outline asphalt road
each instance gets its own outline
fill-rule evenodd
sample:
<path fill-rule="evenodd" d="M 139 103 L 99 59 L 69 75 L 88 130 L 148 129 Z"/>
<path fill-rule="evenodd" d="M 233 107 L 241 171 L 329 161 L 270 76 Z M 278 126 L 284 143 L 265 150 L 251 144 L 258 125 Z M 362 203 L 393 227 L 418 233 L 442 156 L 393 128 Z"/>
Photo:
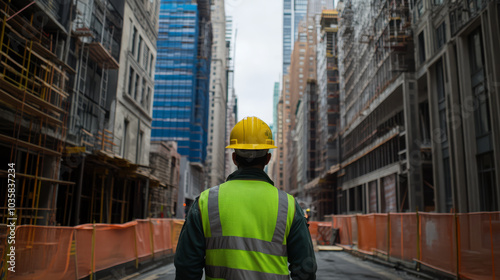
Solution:
<path fill-rule="evenodd" d="M 318 265 L 317 280 L 344 279 L 352 279 L 356 280 L 367 279 L 408 279 L 406 280 L 420 279 L 403 271 L 397 270 L 352 256 L 351 254 L 345 252 L 335 251 L 322 251 L 315 254 L 316 256 Z M 159 279 L 164 280 L 175 280 L 175 268 L 173 264 L 170 264 L 151 271 L 143 273 L 134 277 L 127 279 L 134 280 L 155 280 Z"/>

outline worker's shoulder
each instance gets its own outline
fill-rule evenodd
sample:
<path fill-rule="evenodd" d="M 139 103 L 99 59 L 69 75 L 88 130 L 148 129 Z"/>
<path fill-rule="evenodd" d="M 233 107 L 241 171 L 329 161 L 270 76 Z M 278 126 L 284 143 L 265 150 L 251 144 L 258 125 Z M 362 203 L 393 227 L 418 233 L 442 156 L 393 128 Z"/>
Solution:
<path fill-rule="evenodd" d="M 212 190 L 217 190 L 221 185 L 225 184 L 224 182 L 223 184 L 217 185 L 207 189 L 201 192 L 200 197 L 204 194 L 206 195 L 207 194 Z"/>

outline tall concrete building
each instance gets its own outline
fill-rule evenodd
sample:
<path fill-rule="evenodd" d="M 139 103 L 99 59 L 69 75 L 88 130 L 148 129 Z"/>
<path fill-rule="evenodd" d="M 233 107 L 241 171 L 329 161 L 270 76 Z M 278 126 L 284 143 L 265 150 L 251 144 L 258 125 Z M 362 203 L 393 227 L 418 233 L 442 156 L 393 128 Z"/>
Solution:
<path fill-rule="evenodd" d="M 500 119 L 499 104 L 500 56 L 497 50 L 500 48 L 500 3 L 496 1 L 418 1 L 410 8 L 415 46 L 414 54 L 416 67 L 415 72 L 411 78 L 414 86 L 416 100 L 409 100 L 419 120 L 414 122 L 415 139 L 407 144 L 407 148 L 413 147 L 420 148 L 421 159 L 429 171 L 423 174 L 424 206 L 430 205 L 438 212 L 463 212 L 496 211 L 500 210 Z M 421 205 L 418 200 L 414 202 L 412 196 L 418 198 L 418 193 L 414 193 L 410 186 L 410 203 Z M 426 199 L 434 198 L 430 203 Z"/>
<path fill-rule="evenodd" d="M 275 81 L 273 92 L 273 122 L 270 127 L 272 131 L 274 141 L 277 141 L 278 127 L 279 127 L 278 118 L 278 106 L 280 95 L 280 83 Z M 268 173 L 271 179 L 275 180 L 279 175 L 276 170 L 277 166 L 276 165 L 279 157 L 279 153 L 275 149 L 271 150 L 272 156 L 271 160 L 268 165 Z M 279 146 L 278 149 L 279 152 Z"/>
<path fill-rule="evenodd" d="M 226 125 L 225 144 L 226 146 L 230 144 L 230 133 L 237 121 L 238 117 L 238 107 L 237 98 L 234 85 L 234 70 L 235 54 L 237 30 L 233 30 L 233 21 L 231 16 L 226 16 L 226 45 L 228 49 L 227 56 L 228 54 L 227 67 L 227 100 L 228 98 L 226 117 Z M 225 149 L 225 171 L 224 178 L 226 178 L 237 169 L 232 160 L 232 149 Z"/>
<path fill-rule="evenodd" d="M 316 58 L 317 62 L 317 84 L 310 83 L 303 103 L 307 104 L 311 111 L 308 117 L 310 127 L 308 138 L 309 147 L 315 145 L 315 150 L 314 154 L 316 158 L 315 167 L 314 177 L 309 177 L 302 194 L 309 208 L 314 209 L 311 219 L 321 219 L 327 214 L 334 213 L 336 201 L 335 197 L 338 186 L 337 181 L 337 173 L 339 165 L 339 135 L 338 126 L 340 118 L 339 101 L 339 82 L 337 48 L 338 14 L 336 10 L 322 10 L 316 30 L 317 30 Z M 309 148 L 312 153 L 314 150 Z"/>
<path fill-rule="evenodd" d="M 498 211 L 500 198 L 498 169 L 499 155 L 500 118 L 495 106 L 499 106 L 498 87 L 500 57 L 496 51 L 500 46 L 499 35 L 499 5 L 497 1 L 432 1 L 428 0 L 410 1 L 392 1 L 390 5 L 374 5 L 369 10 L 364 1 L 352 1 L 344 2 L 339 32 L 342 114 L 342 168 L 339 173 L 342 192 L 339 196 L 340 213 L 411 211 L 417 210 L 444 212 Z"/>
<path fill-rule="evenodd" d="M 273 136 L 277 134 L 278 124 L 278 112 L 277 108 L 279 100 L 280 92 L 280 84 L 279 82 L 275 82 L 273 92 L 273 122 L 272 124 L 273 128 L 272 130 Z"/>
<path fill-rule="evenodd" d="M 297 194 L 300 190 L 309 180 L 305 176 L 298 187 L 297 180 L 297 157 L 293 154 L 303 148 L 300 143 L 304 143 L 302 138 L 305 134 L 298 133 L 295 130 L 297 123 L 298 110 L 302 99 L 308 88 L 317 90 L 316 73 L 316 49 L 318 38 L 318 32 L 317 28 L 322 10 L 328 8 L 333 9 L 333 2 L 317 0 L 310 0 L 304 4 L 307 11 L 307 15 L 303 17 L 297 27 L 297 40 L 294 44 L 288 74 L 284 75 L 282 95 L 283 105 L 283 135 L 281 135 L 284 145 L 284 155 L 283 166 L 284 178 L 289 181 L 285 183 L 285 189 L 293 194 Z M 307 169 L 308 176 L 314 178 L 316 173 L 316 166 L 318 161 L 316 145 L 307 145 L 315 151 L 308 152 L 310 159 Z M 316 106 L 315 99 L 310 96 L 308 100 Z M 301 128 L 312 127 L 315 131 L 317 126 L 308 126 L 302 125 Z M 299 116 L 306 117 L 311 117 L 318 118 L 307 114 L 302 114 Z M 314 139 L 309 140 L 315 142 L 317 137 L 315 132 Z M 308 83 L 316 85 L 308 87 Z M 302 118 L 301 121 L 308 121 Z M 299 6 L 303 4 L 295 3 Z"/>
<path fill-rule="evenodd" d="M 180 218 L 184 217 L 195 197 L 204 189 L 206 176 L 203 164 L 206 158 L 209 127 L 209 108 L 210 94 L 209 90 L 212 41 L 212 33 L 210 3 L 204 0 L 193 1 L 181 0 L 162 0 L 160 10 L 159 33 L 157 44 L 158 53 L 155 78 L 155 91 L 153 107 L 152 141 L 176 141 L 178 145 L 178 151 L 181 156 L 179 192 L 176 215 Z"/>
<path fill-rule="evenodd" d="M 122 33 L 121 44 L 116 97 L 113 101 L 112 108 L 113 124 L 111 129 L 120 143 L 119 151 L 122 157 L 137 165 L 148 165 L 151 131 L 154 78 L 156 59 L 156 42 L 158 35 L 159 0 L 152 1 L 126 0 L 124 8 L 123 28 L 126 32 Z"/>
<path fill-rule="evenodd" d="M 209 95 L 210 93 L 209 120 L 207 155 L 205 165 L 207 169 L 207 183 L 206 188 L 218 185 L 225 181 L 225 154 L 227 113 L 228 89 L 228 57 L 230 45 L 227 44 L 226 20 L 224 0 L 214 0 L 212 5 L 211 14 L 213 34 L 211 69 Z"/>

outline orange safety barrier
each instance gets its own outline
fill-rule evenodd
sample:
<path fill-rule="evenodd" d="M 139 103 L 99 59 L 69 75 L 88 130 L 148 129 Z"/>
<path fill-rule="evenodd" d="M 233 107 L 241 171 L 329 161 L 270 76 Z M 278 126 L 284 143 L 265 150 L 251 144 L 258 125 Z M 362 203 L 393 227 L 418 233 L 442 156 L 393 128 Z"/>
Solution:
<path fill-rule="evenodd" d="M 136 231 L 137 257 L 142 260 L 147 258 L 151 256 L 154 249 L 153 241 L 151 233 L 151 224 L 149 220 L 137 220 L 137 224 L 135 230 Z"/>
<path fill-rule="evenodd" d="M 333 242 L 332 238 L 333 230 L 332 226 L 332 222 L 320 222 L 318 223 L 316 239 L 319 245 L 333 245 L 332 242 Z"/>
<path fill-rule="evenodd" d="M 153 232 L 152 236 L 153 236 L 154 253 L 157 254 L 161 252 L 165 252 L 167 250 L 172 250 L 171 227 L 171 221 L 163 219 L 151 219 L 152 228 Z"/>
<path fill-rule="evenodd" d="M 459 251 L 459 270 L 460 276 L 471 279 L 500 279 L 500 213 L 496 212 L 492 213 L 481 213 L 457 214 L 458 234 L 460 241 L 458 245 Z"/>
<path fill-rule="evenodd" d="M 449 214 L 439 213 L 402 213 L 355 215 L 333 215 L 332 220 L 332 226 L 339 229 L 340 245 L 351 245 L 354 250 L 369 254 L 375 251 L 386 255 L 390 258 L 395 258 L 411 262 L 416 261 L 427 266 L 461 278 L 470 279 L 500 279 L 500 212 L 490 212 L 486 213 Z"/>
<path fill-rule="evenodd" d="M 377 251 L 386 255 L 388 254 L 389 250 L 389 234 L 388 225 L 389 227 L 388 215 L 386 214 L 374 214 L 375 218 L 375 225 L 376 231 L 375 229 L 376 237 L 376 247 L 375 247 Z"/>
<path fill-rule="evenodd" d="M 171 219 L 172 237 L 172 247 L 174 254 L 176 249 L 180 233 L 182 228 L 184 224 L 184 220 L 177 219 L 173 219 L 172 221 Z"/>
<path fill-rule="evenodd" d="M 377 248 L 377 235 L 375 215 L 371 214 L 369 215 L 361 215 L 357 216 L 358 228 L 358 250 L 363 252 L 367 254 L 373 254 L 373 249 Z"/>
<path fill-rule="evenodd" d="M 135 260 L 137 266 L 139 261 L 162 254 L 173 253 L 173 243 L 177 244 L 179 234 L 183 224 L 182 220 L 165 219 L 136 220 L 125 224 L 87 224 L 71 227 L 19 226 L 16 230 L 16 273 L 7 272 L 6 279 L 81 279 L 100 271 Z M 0 238 L 2 248 L 6 246 L 5 233 Z M 2 252 L 3 257 L 6 252 Z"/>
<path fill-rule="evenodd" d="M 15 273 L 8 272 L 8 279 L 74 279 L 76 276 L 76 267 L 74 250 L 72 248 L 74 233 L 73 228 L 57 227 L 27 226 L 20 226 L 16 228 L 15 243 Z"/>
<path fill-rule="evenodd" d="M 389 213 L 390 231 L 390 256 L 398 258 L 402 260 L 411 261 L 417 258 L 417 242 L 418 236 L 417 217 L 415 213 Z"/>
<path fill-rule="evenodd" d="M 0 280 L 4 272 L 3 270 L 4 268 L 4 257 L 7 252 L 6 251 L 7 241 L 7 237 L 8 229 L 6 224 L 0 224 Z"/>
<path fill-rule="evenodd" d="M 421 252 L 420 261 L 424 264 L 451 274 L 456 274 L 457 270 L 457 254 L 456 250 L 457 240 L 456 242 L 455 214 L 420 213 L 420 242 Z"/>
<path fill-rule="evenodd" d="M 318 232 L 318 223 L 320 222 L 314 221 L 309 221 L 308 223 L 309 227 L 308 227 L 311 237 L 312 240 L 316 240 Z"/>
<path fill-rule="evenodd" d="M 340 243 L 342 245 L 351 245 L 353 244 L 352 240 L 352 217 L 354 216 L 346 215 L 336 215 L 338 216 L 334 216 L 334 227 L 339 229 Z"/>

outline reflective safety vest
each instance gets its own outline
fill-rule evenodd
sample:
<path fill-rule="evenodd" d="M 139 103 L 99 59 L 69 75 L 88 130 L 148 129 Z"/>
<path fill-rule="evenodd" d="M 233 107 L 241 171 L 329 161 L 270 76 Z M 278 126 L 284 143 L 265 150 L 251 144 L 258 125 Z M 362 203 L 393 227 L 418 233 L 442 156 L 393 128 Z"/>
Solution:
<path fill-rule="evenodd" d="M 264 181 L 232 180 L 221 185 L 206 190 L 200 195 L 199 202 L 206 245 L 205 273 L 207 279 L 224 279 L 231 280 L 235 279 L 284 280 L 289 280 L 288 260 L 286 242 L 295 213 L 295 201 L 292 196 Z"/>

